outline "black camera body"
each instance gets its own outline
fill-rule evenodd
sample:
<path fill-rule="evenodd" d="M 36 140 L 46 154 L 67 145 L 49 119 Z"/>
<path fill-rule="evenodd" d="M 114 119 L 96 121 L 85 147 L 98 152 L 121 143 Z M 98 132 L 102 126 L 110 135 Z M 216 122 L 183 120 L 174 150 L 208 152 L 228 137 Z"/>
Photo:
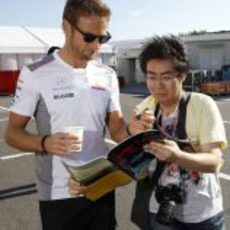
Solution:
<path fill-rule="evenodd" d="M 169 184 L 166 186 L 162 186 L 158 185 L 156 188 L 155 196 L 157 201 L 160 205 L 157 214 L 156 218 L 157 222 L 158 222 L 165 225 L 170 225 L 172 222 L 174 218 L 174 210 L 177 204 L 182 204 L 186 202 L 187 195 L 186 191 L 182 187 L 175 184 Z"/>

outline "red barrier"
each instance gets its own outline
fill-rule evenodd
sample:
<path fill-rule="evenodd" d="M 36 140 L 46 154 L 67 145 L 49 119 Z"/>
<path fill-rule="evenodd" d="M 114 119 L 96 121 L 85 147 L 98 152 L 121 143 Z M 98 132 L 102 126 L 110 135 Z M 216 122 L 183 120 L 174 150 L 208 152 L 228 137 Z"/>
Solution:
<path fill-rule="evenodd" d="M 14 94 L 15 92 L 17 82 L 19 74 L 19 70 L 14 70 L 12 71 L 0 71 L 0 94 L 5 94 L 9 95 L 10 94 Z"/>

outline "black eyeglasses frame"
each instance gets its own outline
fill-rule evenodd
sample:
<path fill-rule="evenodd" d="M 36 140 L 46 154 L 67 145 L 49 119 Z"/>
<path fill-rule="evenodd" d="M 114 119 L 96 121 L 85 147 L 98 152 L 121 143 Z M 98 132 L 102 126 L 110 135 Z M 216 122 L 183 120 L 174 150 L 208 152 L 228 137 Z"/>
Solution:
<path fill-rule="evenodd" d="M 84 42 L 88 43 L 92 43 L 93 42 L 97 39 L 98 39 L 99 44 L 104 44 L 108 42 L 111 38 L 112 37 L 110 33 L 109 34 L 108 30 L 106 35 L 96 35 L 91 33 L 87 33 L 83 31 L 76 25 L 72 26 L 80 33 L 82 34 Z"/>

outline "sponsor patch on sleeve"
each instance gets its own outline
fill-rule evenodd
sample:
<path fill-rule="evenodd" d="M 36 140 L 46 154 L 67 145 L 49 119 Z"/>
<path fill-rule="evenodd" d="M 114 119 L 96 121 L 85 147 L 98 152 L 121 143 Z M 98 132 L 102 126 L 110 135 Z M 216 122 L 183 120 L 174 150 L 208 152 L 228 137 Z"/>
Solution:
<path fill-rule="evenodd" d="M 106 88 L 98 86 L 91 86 L 91 89 L 97 90 L 106 91 Z"/>

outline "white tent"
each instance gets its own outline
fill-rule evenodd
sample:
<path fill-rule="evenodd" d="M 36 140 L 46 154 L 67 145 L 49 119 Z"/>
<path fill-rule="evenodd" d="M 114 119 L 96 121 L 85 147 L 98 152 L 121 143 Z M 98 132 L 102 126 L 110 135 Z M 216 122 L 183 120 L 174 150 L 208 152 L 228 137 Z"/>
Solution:
<path fill-rule="evenodd" d="M 0 70 L 20 70 L 24 64 L 28 64 L 40 58 L 46 54 L 48 50 L 51 46 L 55 46 L 62 47 L 64 43 L 64 35 L 61 29 L 40 28 L 24 27 L 0 27 Z M 115 65 L 115 60 L 114 56 L 115 54 L 114 50 L 112 46 L 108 44 L 104 44 L 101 49 L 97 58 L 98 61 L 111 65 Z"/>

